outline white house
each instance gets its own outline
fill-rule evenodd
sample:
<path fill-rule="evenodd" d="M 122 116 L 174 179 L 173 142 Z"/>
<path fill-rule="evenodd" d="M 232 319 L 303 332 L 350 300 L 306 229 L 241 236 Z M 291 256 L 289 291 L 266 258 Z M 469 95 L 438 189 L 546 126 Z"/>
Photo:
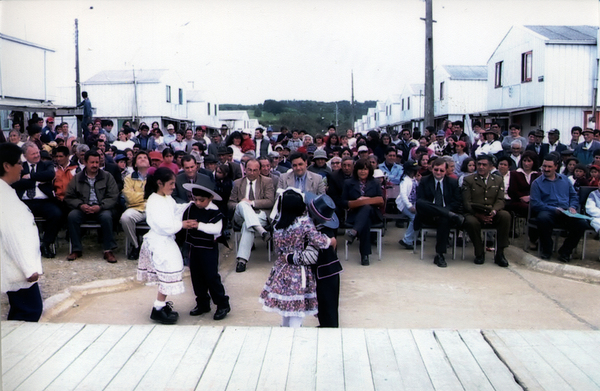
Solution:
<path fill-rule="evenodd" d="M 584 128 L 590 126 L 588 120 L 592 111 L 593 101 L 594 78 L 597 74 L 597 42 L 598 26 L 513 26 L 500 43 L 487 62 L 488 86 L 487 113 L 504 121 L 504 125 L 515 122 L 522 125 L 525 134 L 530 130 L 541 128 L 545 130 L 556 128 L 560 130 L 562 142 L 568 142 L 571 127 L 577 125 Z"/>
<path fill-rule="evenodd" d="M 421 129 L 423 127 L 424 107 L 424 93 L 425 89 L 424 84 L 407 84 L 404 88 L 400 97 L 400 108 L 401 114 L 399 123 L 400 127 L 412 128 L 417 127 Z"/>
<path fill-rule="evenodd" d="M 212 128 L 217 128 L 220 126 L 218 112 L 218 103 L 216 97 L 208 91 L 189 90 L 186 95 L 187 97 L 187 113 L 186 118 L 194 121 L 196 125 L 203 125 Z"/>
<path fill-rule="evenodd" d="M 486 65 L 476 66 L 450 65 L 443 65 L 435 68 L 434 73 L 434 112 L 436 129 L 440 129 L 443 121 L 447 119 L 453 121 L 457 120 L 464 121 L 465 114 L 481 113 L 487 109 L 487 86 L 488 71 Z"/>
<path fill-rule="evenodd" d="M 115 128 L 119 129 L 124 121 L 133 119 L 134 123 L 145 122 L 149 125 L 156 120 L 164 131 L 168 124 L 174 124 L 178 130 L 193 127 L 194 121 L 187 118 L 187 101 L 185 84 L 175 71 L 162 69 L 147 69 L 133 70 L 109 70 L 100 72 L 83 83 L 82 90 L 87 91 L 90 99 L 96 110 L 95 116 L 105 119 L 112 119 L 115 123 Z"/>
<path fill-rule="evenodd" d="M 230 131 L 240 131 L 246 128 L 250 128 L 250 120 L 249 116 L 247 112 L 243 110 L 221 110 L 219 113 L 219 120 L 220 124 L 225 124 L 229 127 Z"/>
<path fill-rule="evenodd" d="M 401 116 L 401 94 L 393 94 L 388 97 L 385 102 L 386 126 L 395 126 L 400 124 Z"/>

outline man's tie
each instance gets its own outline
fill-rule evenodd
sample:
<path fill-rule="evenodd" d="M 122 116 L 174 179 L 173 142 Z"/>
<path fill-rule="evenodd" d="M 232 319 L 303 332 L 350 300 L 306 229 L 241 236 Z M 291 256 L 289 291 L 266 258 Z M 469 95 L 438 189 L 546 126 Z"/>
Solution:
<path fill-rule="evenodd" d="M 36 192 L 36 187 L 34 182 L 34 187 L 26 191 L 27 197 L 32 200 L 33 199 L 34 199 Z M 31 164 L 30 169 L 30 177 L 31 179 L 31 175 L 35 173 L 35 164 Z"/>
<path fill-rule="evenodd" d="M 250 186 L 249 190 L 249 194 L 248 198 L 250 201 L 254 201 L 255 199 L 254 191 L 252 186 L 253 182 L 254 181 L 249 181 L 249 186 Z"/>
<path fill-rule="evenodd" d="M 440 182 L 437 182 L 435 194 L 435 199 L 434 201 L 435 205 L 442 206 L 443 208 L 443 195 L 441 189 Z"/>

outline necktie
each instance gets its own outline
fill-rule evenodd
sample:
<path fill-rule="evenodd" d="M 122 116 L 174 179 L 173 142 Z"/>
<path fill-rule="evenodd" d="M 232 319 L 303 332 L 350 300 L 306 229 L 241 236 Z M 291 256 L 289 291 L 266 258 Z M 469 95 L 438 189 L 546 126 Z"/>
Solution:
<path fill-rule="evenodd" d="M 27 197 L 32 200 L 33 199 L 34 199 L 36 192 L 36 188 L 34 183 L 34 187 L 26 191 Z M 35 164 L 31 164 L 30 172 L 30 176 L 35 173 Z"/>
<path fill-rule="evenodd" d="M 249 194 L 248 198 L 250 201 L 254 201 L 255 199 L 255 197 L 252 185 L 253 183 L 253 181 L 249 181 L 249 186 L 250 186 L 249 190 Z"/>
<path fill-rule="evenodd" d="M 442 206 L 443 208 L 443 195 L 441 189 L 440 182 L 437 182 L 435 194 L 435 199 L 434 201 L 435 205 Z"/>

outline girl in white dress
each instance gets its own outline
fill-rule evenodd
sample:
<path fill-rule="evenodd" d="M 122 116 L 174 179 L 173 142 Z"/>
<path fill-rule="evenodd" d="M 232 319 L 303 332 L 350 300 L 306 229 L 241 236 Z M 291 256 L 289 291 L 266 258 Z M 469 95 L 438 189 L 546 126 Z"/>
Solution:
<path fill-rule="evenodd" d="M 179 248 L 175 240 L 175 234 L 183 228 L 188 229 L 197 228 L 198 224 L 196 220 L 190 220 L 182 221 L 183 213 L 191 203 L 177 204 L 171 195 L 175 187 L 175 174 L 165 166 L 156 170 L 154 174 L 148 177 L 145 192 L 147 198 L 146 211 L 146 222 L 150 226 L 150 230 L 144 237 L 140 252 L 137 275 L 139 281 L 158 282 L 158 294 L 152 310 L 150 318 L 164 324 L 175 324 L 178 318 L 178 313 L 172 310 L 172 302 L 166 302 L 166 296 L 184 293 L 184 285 L 182 280 L 183 268 L 183 259 Z"/>

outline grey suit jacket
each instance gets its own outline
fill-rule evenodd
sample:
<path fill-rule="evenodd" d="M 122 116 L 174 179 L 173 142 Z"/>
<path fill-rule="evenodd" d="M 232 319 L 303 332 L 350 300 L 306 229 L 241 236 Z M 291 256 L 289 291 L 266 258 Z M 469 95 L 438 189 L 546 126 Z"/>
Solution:
<path fill-rule="evenodd" d="M 172 198 L 173 197 L 177 203 L 185 203 L 189 202 L 188 196 L 188 192 L 183 188 L 183 184 L 190 183 L 187 178 L 184 172 L 180 172 L 176 177 L 175 189 L 172 194 Z M 199 178 L 202 176 L 209 180 L 211 180 L 209 176 L 198 172 L 196 178 L 195 184 L 199 183 Z"/>
<path fill-rule="evenodd" d="M 322 176 L 311 172 L 307 171 L 306 175 L 307 175 L 305 187 L 306 192 L 310 192 L 314 193 L 318 195 L 325 194 L 326 188 L 325 183 Z M 278 189 L 285 189 L 289 187 L 295 187 L 295 179 L 294 172 L 290 171 L 280 176 Z"/>
<path fill-rule="evenodd" d="M 274 204 L 274 199 L 275 197 L 271 178 L 260 175 L 255 186 L 255 209 L 264 210 L 268 216 Z M 234 181 L 233 187 L 230 198 L 229 197 L 228 207 L 233 210 L 240 201 L 245 198 L 247 186 L 247 178 L 243 177 Z"/>

